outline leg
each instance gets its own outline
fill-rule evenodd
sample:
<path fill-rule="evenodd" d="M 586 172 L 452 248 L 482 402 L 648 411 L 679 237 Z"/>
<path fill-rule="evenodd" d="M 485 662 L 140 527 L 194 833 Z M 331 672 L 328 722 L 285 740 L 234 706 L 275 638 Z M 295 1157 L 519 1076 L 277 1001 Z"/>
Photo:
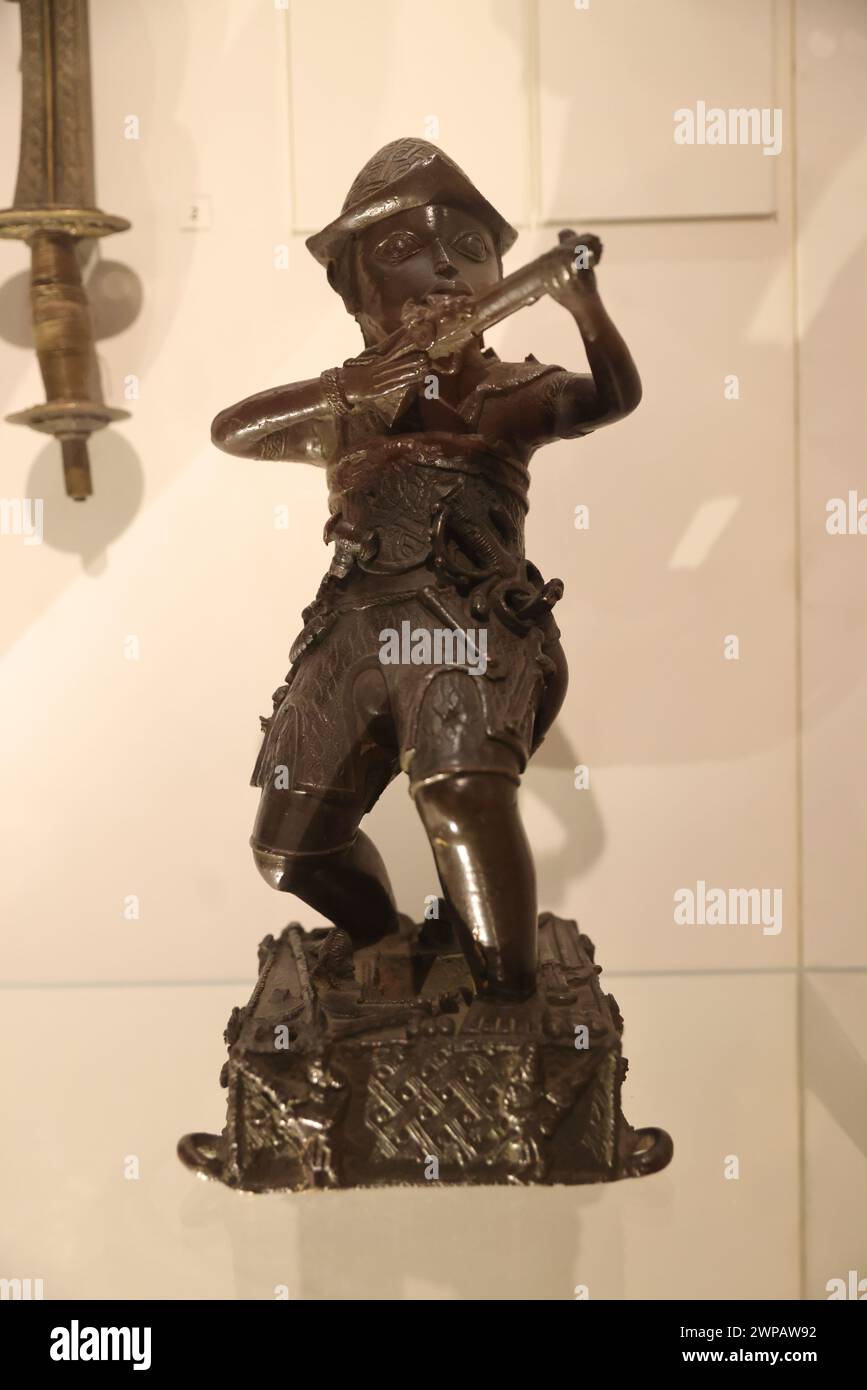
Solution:
<path fill-rule="evenodd" d="M 346 930 L 355 948 L 374 943 L 398 928 L 398 914 L 385 866 L 373 842 L 359 830 L 353 841 L 342 848 L 309 853 L 274 851 L 253 843 L 254 858 L 263 879 L 279 891 L 290 892 L 321 913 L 335 926 Z"/>
<path fill-rule="evenodd" d="M 517 779 L 495 772 L 476 771 L 429 777 L 414 785 L 413 796 L 430 840 L 444 894 L 480 995 L 513 999 L 526 997 L 535 990 L 537 919 L 535 873 L 532 858 L 517 806 Z"/>
<path fill-rule="evenodd" d="M 399 918 L 384 863 L 370 839 L 358 829 L 360 821 L 398 771 L 384 680 L 377 668 L 348 673 L 331 684 L 321 676 L 307 690 L 304 678 L 317 677 L 317 662 L 328 671 L 327 661 L 340 658 L 340 647 L 312 653 L 281 708 L 257 778 L 263 792 L 251 841 L 258 870 L 271 888 L 294 894 L 348 934 L 354 947 L 366 946 L 399 929 Z"/>

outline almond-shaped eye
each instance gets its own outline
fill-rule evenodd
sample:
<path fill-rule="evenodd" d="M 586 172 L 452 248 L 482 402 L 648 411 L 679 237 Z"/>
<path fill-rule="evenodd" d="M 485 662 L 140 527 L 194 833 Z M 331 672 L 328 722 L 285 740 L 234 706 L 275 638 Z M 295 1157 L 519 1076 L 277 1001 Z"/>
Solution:
<path fill-rule="evenodd" d="M 482 262 L 488 258 L 488 249 L 483 237 L 478 233 L 466 230 L 455 237 L 452 243 L 453 247 L 466 257 L 475 261 Z"/>
<path fill-rule="evenodd" d="M 375 253 L 377 258 L 388 263 L 396 263 L 417 253 L 421 248 L 421 244 L 418 238 L 412 233 L 404 230 L 394 232 L 385 237 L 377 247 Z"/>

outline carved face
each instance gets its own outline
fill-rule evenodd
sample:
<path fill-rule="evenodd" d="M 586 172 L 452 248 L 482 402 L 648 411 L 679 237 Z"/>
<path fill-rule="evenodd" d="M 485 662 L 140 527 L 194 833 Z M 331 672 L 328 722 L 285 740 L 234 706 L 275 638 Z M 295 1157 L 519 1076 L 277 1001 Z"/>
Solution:
<path fill-rule="evenodd" d="M 359 237 L 356 248 L 356 287 L 363 317 L 383 337 L 401 326 L 401 311 L 407 301 L 422 302 L 429 294 L 478 293 L 494 285 L 502 276 L 498 253 L 489 229 L 468 211 L 448 206 L 428 205 L 398 213 L 366 229 Z"/>

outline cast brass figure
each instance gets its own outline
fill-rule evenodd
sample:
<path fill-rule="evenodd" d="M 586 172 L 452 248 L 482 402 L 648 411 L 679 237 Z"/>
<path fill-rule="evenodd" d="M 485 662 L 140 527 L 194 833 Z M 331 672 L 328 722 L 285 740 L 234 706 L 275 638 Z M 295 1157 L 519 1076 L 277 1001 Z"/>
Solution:
<path fill-rule="evenodd" d="M 617 1004 L 599 994 L 591 944 L 573 925 L 537 915 L 534 865 L 517 806 L 519 778 L 562 704 L 568 672 L 552 610 L 564 586 L 544 579 L 523 553 L 530 457 L 546 442 L 580 436 L 625 417 L 641 400 L 640 380 L 629 351 L 602 305 L 594 273 L 603 249 L 595 236 L 562 232 L 556 248 L 503 280 L 502 257 L 517 235 L 451 160 L 426 141 L 402 139 L 385 146 L 361 169 L 336 220 L 306 243 L 363 331 L 365 351 L 319 378 L 262 392 L 220 413 L 211 427 L 215 444 L 240 457 L 313 462 L 327 470 L 333 560 L 292 649 L 286 682 L 275 693 L 253 779 L 263 792 L 251 844 L 266 882 L 301 898 L 334 925 L 330 937 L 287 929 L 279 943 L 264 942 L 259 988 L 229 1031 L 230 1124 L 222 1137 L 187 1135 L 180 1156 L 199 1173 L 252 1189 L 421 1180 L 424 1155 L 443 1161 L 445 1181 L 595 1181 L 654 1171 L 669 1162 L 672 1144 L 662 1130 L 631 1131 L 618 1109 L 623 1062 Z M 359 822 L 401 769 L 428 835 L 443 891 L 441 920 L 414 928 L 398 911 L 382 859 Z M 506 363 L 482 345 L 485 328 L 546 293 L 571 313 L 586 348 L 589 376 L 536 362 Z M 275 1030 L 287 1029 L 284 1058 Z M 458 1121 L 452 1103 L 474 1113 Z"/>
<path fill-rule="evenodd" d="M 93 492 L 86 441 L 93 431 L 128 416 L 128 411 L 107 406 L 103 401 L 87 296 L 82 284 L 77 248 L 82 240 L 129 229 L 128 220 L 102 212 L 95 204 L 87 0 L 17 0 L 21 7 L 22 49 L 22 121 L 19 172 L 13 207 L 0 212 L 0 237 L 24 239 L 31 250 L 31 303 L 36 348 L 48 401 L 7 417 L 11 422 L 24 424 L 60 439 L 66 490 L 71 499 L 82 501 Z"/>

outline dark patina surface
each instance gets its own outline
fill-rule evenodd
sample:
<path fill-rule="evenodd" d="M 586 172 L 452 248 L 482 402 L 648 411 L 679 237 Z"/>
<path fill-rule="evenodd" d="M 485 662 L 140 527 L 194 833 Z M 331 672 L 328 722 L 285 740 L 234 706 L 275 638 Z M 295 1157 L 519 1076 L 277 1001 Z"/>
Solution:
<path fill-rule="evenodd" d="M 182 1160 L 200 1175 L 252 1192 L 408 1184 L 581 1184 L 648 1174 L 666 1166 L 672 1145 L 662 1130 L 633 1130 L 623 1117 L 619 1092 L 628 1066 L 620 1051 L 623 1022 L 614 996 L 602 992 L 592 944 L 572 923 L 545 913 L 539 920 L 539 987 L 530 1000 L 509 1006 L 479 999 L 449 923 L 435 919 L 354 956 L 348 938 L 336 929 L 305 933 L 295 924 L 260 944 L 261 976 L 247 1006 L 233 1011 L 225 1033 L 229 1054 L 221 1078 L 228 1091 L 227 1124 L 221 1135 L 188 1134 L 178 1147 Z"/>
<path fill-rule="evenodd" d="M 196 1171 L 251 1190 L 423 1182 L 589 1182 L 656 1171 L 670 1160 L 671 1142 L 661 1130 L 631 1131 L 620 1111 L 622 1021 L 612 1000 L 600 994 L 590 944 L 572 924 L 538 916 L 535 870 L 517 799 L 521 777 L 559 710 L 568 684 L 566 659 L 552 610 L 564 592 L 561 580 L 543 575 L 524 552 L 531 460 L 544 444 L 581 437 L 624 418 L 639 404 L 642 387 L 628 348 L 602 305 L 595 277 L 603 248 L 597 236 L 563 230 L 554 248 L 504 277 L 501 257 L 518 235 L 450 158 L 428 142 L 405 138 L 386 145 L 359 172 L 336 219 L 306 243 L 363 332 L 364 351 L 313 379 L 272 388 L 227 407 L 211 425 L 216 445 L 241 459 L 311 464 L 325 471 L 331 563 L 291 648 L 289 670 L 273 697 L 252 779 L 262 794 L 251 840 L 256 865 L 270 887 L 296 895 L 335 930 L 305 934 L 296 926 L 263 946 L 262 976 L 249 1006 L 229 1027 L 229 1123 L 222 1137 L 187 1135 L 180 1154 Z M 360 825 L 386 787 L 402 772 L 428 838 L 443 896 L 442 919 L 415 930 L 399 911 L 383 859 Z M 506 363 L 484 344 L 484 331 L 545 294 L 570 313 L 591 369 L 580 374 L 534 359 Z M 440 656 L 444 637 L 470 634 L 484 646 L 484 663 Z M 422 659 L 384 660 L 386 634 L 406 630 L 420 643 Z"/>

